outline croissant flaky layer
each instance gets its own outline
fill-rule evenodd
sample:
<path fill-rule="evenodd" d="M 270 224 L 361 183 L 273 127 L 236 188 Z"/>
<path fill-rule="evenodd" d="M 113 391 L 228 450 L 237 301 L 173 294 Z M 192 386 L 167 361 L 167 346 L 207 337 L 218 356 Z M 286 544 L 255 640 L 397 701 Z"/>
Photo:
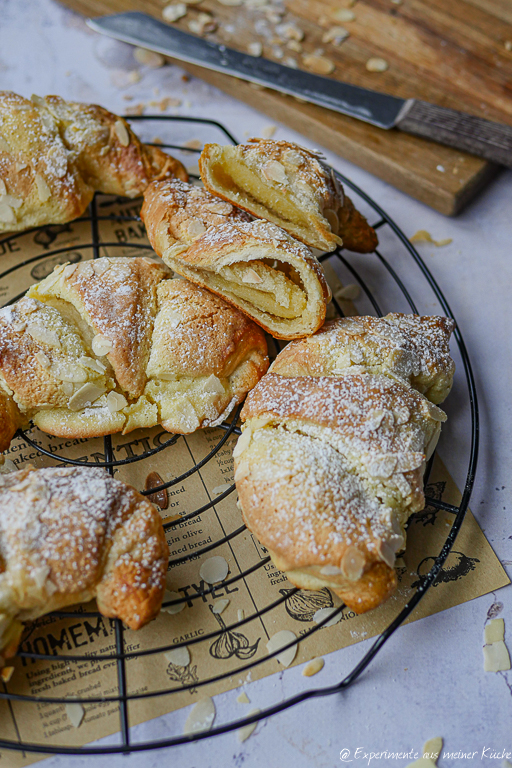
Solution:
<path fill-rule="evenodd" d="M 363 612 L 380 604 L 396 587 L 394 568 L 395 554 L 405 546 L 405 526 L 410 515 L 424 507 L 423 476 L 426 462 L 433 452 L 446 414 L 434 404 L 450 391 L 454 365 L 449 357 L 448 342 L 453 325 L 448 319 L 390 315 L 385 318 L 349 318 L 336 321 L 309 340 L 292 342 L 277 358 L 270 371 L 250 393 L 242 410 L 243 431 L 235 450 L 235 479 L 245 522 L 271 554 L 276 565 L 299 587 L 314 589 L 324 586 L 331 588 L 356 612 Z"/>
<path fill-rule="evenodd" d="M 265 139 L 252 139 L 245 144 L 234 146 L 206 144 L 199 160 L 200 174 L 205 187 L 214 194 L 259 218 L 265 219 L 281 227 L 294 237 L 309 246 L 329 252 L 342 243 L 347 249 L 364 253 L 373 251 L 378 243 L 375 232 L 345 194 L 334 172 L 321 161 L 320 155 L 290 142 Z"/>
<path fill-rule="evenodd" d="M 309 248 L 272 223 L 259 219 L 251 222 L 243 211 L 201 189 L 174 180 L 150 185 L 146 191 L 144 204 L 141 213 L 153 248 L 174 271 L 191 281 L 206 288 L 238 308 L 275 337 L 286 339 L 299 338 L 315 332 L 323 322 L 330 293 L 322 268 Z"/>
<path fill-rule="evenodd" d="M 19 231 L 30 227 L 67 222 L 81 215 L 91 200 L 95 191 L 130 197 L 141 195 L 151 180 L 177 176 L 185 181 L 189 178 L 182 164 L 159 149 L 142 143 L 125 120 L 99 106 L 66 101 L 58 96 L 34 97 L 30 100 L 11 92 L 0 90 L 0 231 Z"/>
<path fill-rule="evenodd" d="M 105 258 L 59 267 L 15 304 L 0 311 L 0 447 L 5 451 L 17 427 L 30 420 L 49 434 L 70 437 L 93 437 L 161 424 L 169 432 L 186 434 L 224 419 L 261 377 L 268 367 L 266 342 L 261 329 L 229 304 L 186 280 L 170 279 L 165 267 L 145 258 Z"/>
<path fill-rule="evenodd" d="M 168 548 L 159 513 L 151 503 L 128 485 L 113 479 L 102 469 L 73 467 L 67 468 L 24 469 L 10 474 L 0 474 L 0 661 L 16 653 L 22 627 L 21 622 L 37 618 L 48 612 L 96 598 L 100 613 L 111 618 L 119 618 L 132 629 L 139 629 L 159 613 L 163 597 L 168 561 Z"/>

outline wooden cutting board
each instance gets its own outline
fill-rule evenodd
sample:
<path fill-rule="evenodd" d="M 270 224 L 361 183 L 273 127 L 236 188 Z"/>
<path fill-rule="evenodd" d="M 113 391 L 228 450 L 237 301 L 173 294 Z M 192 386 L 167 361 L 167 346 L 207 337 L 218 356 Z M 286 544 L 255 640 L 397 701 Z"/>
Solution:
<path fill-rule="evenodd" d="M 203 0 L 187 6 L 187 14 L 175 24 L 188 32 L 190 22 L 197 21 L 200 13 L 210 12 L 217 23 L 217 30 L 207 34 L 207 38 L 246 51 L 250 42 L 262 41 L 264 56 L 286 63 L 291 58 L 299 68 L 307 68 L 302 57 L 319 51 L 336 66 L 330 77 L 407 98 L 415 97 L 512 125 L 512 2 L 506 0 L 377 0 L 334 0 L 287 0 L 285 14 L 280 21 L 270 18 L 272 7 L 227 6 L 216 0 Z M 385 131 L 333 112 L 196 66 L 181 64 L 186 70 L 267 114 L 441 212 L 448 215 L 455 215 L 496 173 L 496 166 L 470 155 L 395 131 Z M 165 0 L 63 0 L 68 7 L 88 16 L 131 10 L 142 10 L 161 19 Z M 276 26 L 291 21 L 303 31 L 302 52 L 291 49 Z M 322 37 L 334 26 L 343 26 L 350 35 L 340 45 L 322 41 Z M 389 65 L 386 72 L 369 72 L 365 65 L 370 56 L 384 58 Z M 352 21 L 336 21 L 335 11 L 350 7 L 355 17 Z"/>

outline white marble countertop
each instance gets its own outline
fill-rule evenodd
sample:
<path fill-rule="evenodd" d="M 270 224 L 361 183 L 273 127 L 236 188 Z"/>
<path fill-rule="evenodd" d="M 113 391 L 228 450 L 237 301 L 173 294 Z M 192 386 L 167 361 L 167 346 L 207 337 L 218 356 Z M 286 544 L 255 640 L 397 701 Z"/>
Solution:
<path fill-rule="evenodd" d="M 426 739 L 442 735 L 447 752 L 475 752 L 473 760 L 442 757 L 439 766 L 502 765 L 491 751 L 512 750 L 512 673 L 484 674 L 482 659 L 482 632 L 489 607 L 496 601 L 503 603 L 508 645 L 512 652 L 512 588 L 508 587 L 399 629 L 359 681 L 347 692 L 306 702 L 260 724 L 245 744 L 239 744 L 234 733 L 171 750 L 103 757 L 51 757 L 45 765 L 52 768 L 77 768 L 82 765 L 155 767 L 174 763 L 183 768 L 218 766 L 300 768 L 325 768 L 340 764 L 340 750 L 349 749 L 353 766 L 369 764 L 356 750 L 420 751 Z M 447 219 L 341 159 L 327 152 L 328 161 L 356 182 L 390 214 L 409 236 L 419 229 L 429 230 L 434 238 L 453 238 L 451 245 L 441 248 L 420 244 L 419 250 L 444 290 L 469 349 L 478 388 L 481 416 L 480 458 L 471 506 L 503 566 L 512 574 L 512 547 L 510 462 L 512 458 L 512 413 L 508 399 L 511 375 L 512 217 L 512 172 L 503 172 L 457 219 Z M 50 0 L 0 0 L 0 86 L 26 95 L 56 93 L 72 99 L 99 103 L 120 114 L 130 105 L 168 96 L 182 101 L 166 113 L 219 119 L 238 139 L 261 134 L 271 120 L 198 80 L 183 81 L 180 68 L 168 66 L 156 70 L 141 66 L 133 58 L 132 49 L 90 32 L 81 18 Z M 269 702 L 300 690 L 304 680 L 295 668 L 250 685 L 251 705 L 265 709 Z M 371 640 L 328 655 L 321 685 L 340 679 L 364 653 Z M 216 697 L 219 723 L 240 715 L 232 692 Z M 162 739 L 166 734 L 166 717 L 133 729 L 137 738 Z M 444 452 L 440 452 L 460 487 L 466 468 L 457 451 Z M 468 436 L 455 417 L 450 437 L 467 449 Z M 409 759 L 373 759 L 370 764 L 405 766 Z M 280 125 L 274 137 L 307 141 Z M 126 80 L 126 71 L 137 71 L 133 84 Z M 4 752 L 0 765 L 8 765 L 8 755 Z"/>

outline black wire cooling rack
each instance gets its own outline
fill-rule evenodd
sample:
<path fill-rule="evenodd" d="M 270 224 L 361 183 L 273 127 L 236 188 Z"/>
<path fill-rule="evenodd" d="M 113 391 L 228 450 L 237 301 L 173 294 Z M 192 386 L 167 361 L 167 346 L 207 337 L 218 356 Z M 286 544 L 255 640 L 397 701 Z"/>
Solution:
<path fill-rule="evenodd" d="M 94 754 L 125 753 L 173 746 L 222 734 L 269 717 L 308 699 L 338 693 L 355 682 L 390 637 L 411 613 L 435 580 L 451 549 L 465 516 L 473 486 L 478 454 L 478 407 L 474 379 L 468 354 L 460 330 L 456 327 L 454 335 L 462 363 L 471 421 L 466 479 L 459 506 L 426 496 L 426 504 L 453 514 L 452 524 L 443 546 L 432 567 L 405 606 L 374 642 L 351 672 L 334 685 L 306 690 L 248 717 L 222 724 L 207 731 L 151 741 L 136 742 L 131 739 L 128 706 L 130 701 L 160 696 L 214 683 L 233 675 L 233 670 L 180 687 L 132 694 L 128 693 L 126 660 L 138 656 L 138 664 L 144 664 L 144 657 L 182 646 L 214 639 L 222 634 L 222 629 L 195 639 L 141 651 L 127 653 L 122 622 L 115 619 L 115 653 L 93 655 L 65 655 L 65 663 L 114 661 L 116 665 L 118 694 L 112 696 L 73 698 L 74 703 L 114 702 L 119 706 L 121 740 L 119 744 L 75 747 L 44 744 L 2 738 L 0 723 L 0 749 L 49 754 Z M 453 318 L 448 302 L 426 264 L 398 226 L 380 206 L 346 177 L 336 172 L 337 177 L 371 210 L 370 224 L 383 235 L 386 231 L 387 249 L 393 248 L 393 257 L 399 255 L 414 267 L 412 277 L 416 292 L 432 294 L 444 314 Z M 404 280 L 379 248 L 373 253 L 353 260 L 341 249 L 320 258 L 337 260 L 344 270 L 354 278 L 377 316 L 383 314 L 375 292 L 368 286 L 382 280 L 390 280 L 394 291 L 398 291 L 411 312 L 420 313 Z M 99 227 L 100 221 L 138 222 L 138 216 L 100 215 L 97 196 L 83 220 L 90 222 L 91 242 L 46 251 L 38 256 L 20 261 L 0 274 L 0 280 L 29 265 L 79 250 L 92 249 L 93 257 L 98 259 L 101 247 L 120 248 L 120 243 L 101 241 Z M 180 436 L 171 436 L 160 445 L 137 456 L 114 460 L 111 437 L 104 437 L 104 461 L 74 460 L 48 451 L 25 432 L 19 432 L 29 446 L 51 458 L 68 464 L 102 466 L 113 475 L 115 467 L 146 459 L 174 445 Z M 236 145 L 236 140 L 218 121 L 204 119 L 161 116 L 137 116 L 129 119 L 144 121 L 145 125 L 189 126 L 215 132 Z M 229 422 L 222 424 L 224 432 L 203 460 L 178 477 L 157 487 L 142 491 L 144 495 L 154 494 L 181 483 L 204 466 L 222 447 L 231 435 L 240 433 L 237 423 L 240 407 Z M 32 702 L 35 708 L 40 703 L 69 703 L 69 698 L 25 695 L 8 692 L 4 683 L 0 699 L 7 699 L 12 710 L 12 701 Z M 236 490 L 234 484 L 214 500 L 180 518 L 163 524 L 167 532 L 180 522 L 194 518 L 210 509 Z M 235 630 L 276 607 L 298 589 L 293 589 L 263 609 L 228 626 L 227 630 Z M 201 555 L 237 538 L 245 529 L 244 525 L 205 547 L 193 551 L 193 555 Z M 226 581 L 228 587 L 271 562 L 266 556 L 249 568 Z M 236 668 L 236 674 L 248 671 L 285 649 L 281 648 L 274 653 Z M 55 661 L 56 656 L 21 650 L 19 654 L 27 659 Z M 214 586 L 197 594 L 168 602 L 167 607 L 212 594 Z M 185 144 L 162 143 L 163 148 L 190 153 L 201 151 Z M 345 606 L 341 606 L 324 621 L 301 635 L 301 640 L 312 635 Z M 58 611 L 51 615 L 59 619 L 78 617 L 74 612 Z M 8 236 L 0 242 L 4 247 L 28 232 Z M 140 250 L 151 250 L 150 246 L 135 242 L 121 244 Z M 80 618 L 98 618 L 100 613 L 80 613 Z M 186 561 L 192 554 L 172 560 L 173 565 Z M 333 298 L 337 312 L 343 316 L 340 304 Z M 9 304 L 15 302 L 21 295 L 10 298 Z M 427 483 L 432 461 L 424 478 Z"/>

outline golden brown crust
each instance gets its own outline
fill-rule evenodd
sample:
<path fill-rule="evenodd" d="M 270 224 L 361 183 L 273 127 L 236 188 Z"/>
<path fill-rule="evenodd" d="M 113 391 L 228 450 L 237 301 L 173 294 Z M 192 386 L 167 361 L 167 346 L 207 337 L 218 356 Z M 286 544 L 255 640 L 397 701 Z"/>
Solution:
<path fill-rule="evenodd" d="M 334 173 L 321 160 L 320 155 L 290 142 L 261 139 L 253 139 L 237 147 L 206 144 L 199 160 L 199 170 L 205 187 L 211 192 L 260 218 L 264 218 L 281 227 L 306 245 L 330 252 L 343 243 L 349 249 L 364 252 L 374 250 L 377 240 L 375 233 L 361 214 L 356 212 L 351 201 L 344 196 L 343 190 Z M 347 242 L 341 240 L 346 236 Z"/>
<path fill-rule="evenodd" d="M 0 477 L 0 655 L 6 656 L 15 653 L 17 643 L 12 641 L 20 622 L 33 619 L 63 607 L 97 598 L 99 610 L 106 616 L 119 618 L 133 630 L 142 627 L 158 614 L 163 597 L 168 560 L 168 548 L 159 513 L 151 503 L 129 486 L 110 477 L 103 469 L 67 468 L 25 469 Z"/>
<path fill-rule="evenodd" d="M 24 425 L 24 421 L 16 405 L 8 395 L 0 390 L 0 452 L 7 450 L 14 435 L 18 429 Z"/>
<path fill-rule="evenodd" d="M 166 268 L 146 258 L 106 258 L 59 267 L 13 306 L 0 310 L 0 385 L 12 398 L 12 414 L 4 403 L 5 430 L 1 431 L 6 447 L 16 425 L 18 407 L 22 420 L 32 419 L 41 430 L 63 437 L 94 437 L 161 424 L 167 431 L 186 434 L 223 420 L 262 376 L 269 366 L 265 338 L 260 328 L 221 299 L 184 280 L 169 280 Z"/>
<path fill-rule="evenodd" d="M 140 215 L 146 227 L 151 244 L 157 253 L 161 254 L 171 246 L 177 243 L 189 245 L 211 227 L 218 226 L 228 221 L 250 221 L 250 216 L 200 187 L 185 183 L 176 178 L 168 180 L 152 182 L 144 192 L 144 202 Z"/>
<path fill-rule="evenodd" d="M 24 98 L 11 92 L 3 91 L 0 95 L 0 231 L 18 231 L 34 226 L 67 222 L 83 214 L 95 191 L 133 197 L 141 194 L 152 180 L 164 178 L 174 174 L 187 181 L 187 174 L 182 164 L 159 149 L 142 144 L 125 120 L 98 106 L 66 101 L 57 96 Z"/>
<path fill-rule="evenodd" d="M 165 240 L 152 239 L 152 228 L 149 227 L 150 242 L 171 268 L 191 281 L 208 289 L 244 312 L 263 328 L 277 338 L 289 339 L 302 337 L 314 333 L 324 322 L 327 303 L 330 299 L 330 290 L 320 265 L 309 249 L 276 226 L 266 221 L 258 220 L 249 222 L 229 221 L 209 229 L 189 246 L 171 244 L 162 250 Z"/>
<path fill-rule="evenodd" d="M 414 388 L 423 389 L 436 403 L 449 392 L 454 371 L 447 344 L 454 323 L 445 318 L 390 315 L 385 318 L 347 318 L 330 324 L 309 340 L 292 342 L 279 354 L 270 371 L 249 395 L 242 411 L 243 431 L 235 450 L 235 478 L 242 514 L 248 527 L 268 549 L 277 567 L 297 586 L 308 589 L 331 588 L 356 612 L 366 611 L 384 601 L 397 585 L 393 569 L 395 554 L 405 545 L 405 526 L 410 515 L 424 506 L 423 475 L 425 464 L 435 447 L 446 414 Z"/>

